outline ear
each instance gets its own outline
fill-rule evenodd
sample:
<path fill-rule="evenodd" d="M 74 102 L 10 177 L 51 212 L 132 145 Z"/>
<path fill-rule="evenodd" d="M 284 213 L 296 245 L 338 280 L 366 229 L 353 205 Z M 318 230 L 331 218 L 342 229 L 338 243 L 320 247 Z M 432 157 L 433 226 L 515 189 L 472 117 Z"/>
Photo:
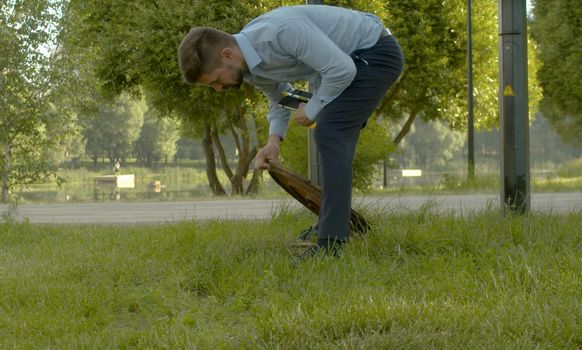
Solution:
<path fill-rule="evenodd" d="M 220 52 L 220 56 L 223 58 L 227 58 L 225 59 L 231 58 L 233 57 L 233 53 L 234 53 L 232 48 L 230 47 L 224 47 Z"/>

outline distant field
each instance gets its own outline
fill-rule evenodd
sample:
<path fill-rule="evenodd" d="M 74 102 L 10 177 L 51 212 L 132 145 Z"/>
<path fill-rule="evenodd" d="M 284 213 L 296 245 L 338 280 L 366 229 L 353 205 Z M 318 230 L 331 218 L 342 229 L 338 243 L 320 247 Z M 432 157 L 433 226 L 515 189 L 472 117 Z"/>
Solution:
<path fill-rule="evenodd" d="M 19 203 L 41 202 L 45 203 L 103 201 L 180 201 L 212 196 L 207 181 L 204 162 L 188 161 L 152 169 L 132 165 L 123 167 L 120 174 L 134 174 L 136 179 L 134 188 L 117 188 L 111 185 L 96 185 L 93 179 L 97 176 L 112 174 L 112 168 L 107 164 L 99 164 L 98 169 L 92 169 L 89 164 L 84 164 L 85 168 L 58 171 L 58 175 L 65 180 L 64 184 L 60 187 L 50 181 L 33 185 L 16 193 Z M 499 193 L 499 175 L 497 167 L 489 167 L 478 171 L 474 179 L 470 180 L 462 172 L 424 171 L 420 177 L 405 178 L 401 174 L 401 170 L 390 170 L 388 178 L 388 187 L 382 188 L 382 172 L 378 173 L 375 187 L 364 192 L 356 190 L 356 195 L 377 195 L 398 193 L 403 194 L 434 193 Z M 571 192 L 582 191 L 582 159 L 578 159 L 563 164 L 551 171 L 532 170 L 531 187 L 533 192 Z M 260 192 L 254 197 L 263 198 L 278 198 L 286 195 L 270 178 L 264 171 Z M 223 171 L 219 171 L 218 175 L 226 191 L 230 194 L 230 184 Z M 159 192 L 155 192 L 150 183 L 158 181 L 162 186 Z"/>
<path fill-rule="evenodd" d="M 582 341 L 582 212 L 564 216 L 540 214 L 503 218 L 495 211 L 461 217 L 422 210 L 412 213 L 366 213 L 376 225 L 369 235 L 353 239 L 340 259 L 324 258 L 297 263 L 288 251 L 298 231 L 312 223 L 313 217 L 291 212 L 278 213 L 271 221 L 189 222 L 156 226 L 55 226 L 0 223 L 0 348 L 46 348 L 287 349 L 581 349 Z"/>
<path fill-rule="evenodd" d="M 32 185 L 17 194 L 20 203 L 31 202 L 43 202 L 47 203 L 64 202 L 111 201 L 119 200 L 124 201 L 177 201 L 212 196 L 208 183 L 204 166 L 197 163 L 188 162 L 166 167 L 161 166 L 156 169 L 134 166 L 129 166 L 121 168 L 121 174 L 135 174 L 135 186 L 131 188 L 117 188 L 111 184 L 96 184 L 94 180 L 95 176 L 112 175 L 111 167 L 101 167 L 96 170 L 89 168 L 62 170 L 57 173 L 66 181 L 59 187 L 52 181 Z M 263 196 L 267 197 L 277 190 L 274 183 L 270 183 L 269 175 L 265 173 L 263 178 L 267 181 L 264 186 Z M 230 191 L 229 182 L 223 172 L 219 172 L 219 177 L 226 190 Z M 151 184 L 156 181 L 160 182 L 161 187 L 157 193 Z"/>

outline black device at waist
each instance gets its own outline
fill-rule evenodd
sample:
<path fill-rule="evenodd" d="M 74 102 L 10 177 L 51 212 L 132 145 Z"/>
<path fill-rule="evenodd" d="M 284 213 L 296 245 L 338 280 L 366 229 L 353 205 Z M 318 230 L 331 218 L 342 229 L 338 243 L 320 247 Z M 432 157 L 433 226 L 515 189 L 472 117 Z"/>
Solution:
<path fill-rule="evenodd" d="M 383 29 L 380 34 L 378 40 L 379 41 L 386 37 L 391 35 L 390 31 L 388 29 L 384 28 Z"/>

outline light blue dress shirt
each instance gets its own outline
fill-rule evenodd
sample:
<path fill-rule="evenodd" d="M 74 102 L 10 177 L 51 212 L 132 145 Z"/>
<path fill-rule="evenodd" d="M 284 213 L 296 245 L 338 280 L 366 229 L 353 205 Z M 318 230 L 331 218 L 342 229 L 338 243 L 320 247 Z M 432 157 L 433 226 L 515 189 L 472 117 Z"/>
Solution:
<path fill-rule="evenodd" d="M 306 105 L 305 112 L 309 119 L 315 121 L 319 112 L 339 95 L 350 85 L 356 74 L 356 67 L 349 55 L 356 50 L 372 47 L 377 42 L 384 25 L 377 16 L 352 10 L 328 6 L 310 5 L 304 6 L 281 7 L 257 17 L 243 28 L 240 33 L 234 35 L 250 71 L 244 77 L 245 81 L 259 89 L 268 97 L 270 105 L 267 117 L 270 125 L 269 135 L 285 136 L 290 118 L 290 111 L 279 107 L 277 103 L 283 96 L 283 92 L 293 90 L 290 82 L 304 80 L 311 82 L 315 87 L 314 95 Z"/>

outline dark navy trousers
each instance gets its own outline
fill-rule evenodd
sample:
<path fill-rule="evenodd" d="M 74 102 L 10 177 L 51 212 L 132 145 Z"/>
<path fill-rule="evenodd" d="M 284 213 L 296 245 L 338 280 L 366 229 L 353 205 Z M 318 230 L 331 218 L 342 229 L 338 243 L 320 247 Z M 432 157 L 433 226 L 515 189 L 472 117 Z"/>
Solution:
<path fill-rule="evenodd" d="M 403 68 L 403 57 L 401 49 L 394 37 L 390 35 L 380 39 L 376 45 L 370 48 L 354 52 L 351 56 L 358 70 L 354 80 L 336 99 L 331 102 L 319 113 L 315 131 L 315 139 L 319 154 L 319 171 L 323 193 L 317 230 L 319 240 L 348 240 L 350 228 L 349 224 L 351 207 L 352 189 L 352 163 L 361 129 L 365 124 L 387 91 L 401 75 Z"/>

